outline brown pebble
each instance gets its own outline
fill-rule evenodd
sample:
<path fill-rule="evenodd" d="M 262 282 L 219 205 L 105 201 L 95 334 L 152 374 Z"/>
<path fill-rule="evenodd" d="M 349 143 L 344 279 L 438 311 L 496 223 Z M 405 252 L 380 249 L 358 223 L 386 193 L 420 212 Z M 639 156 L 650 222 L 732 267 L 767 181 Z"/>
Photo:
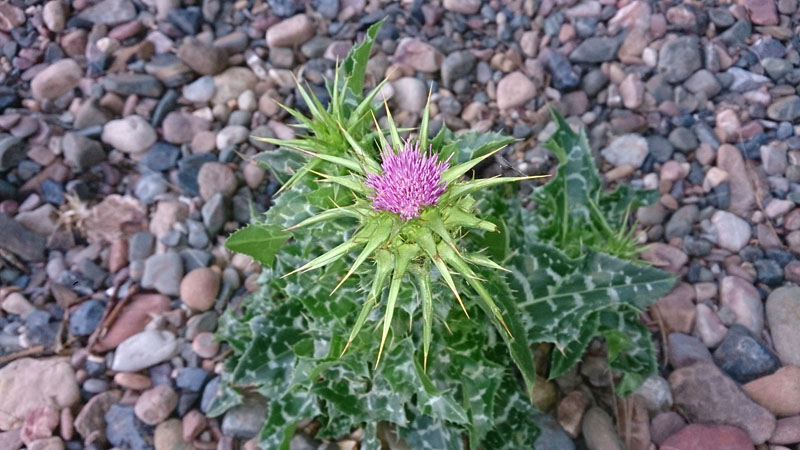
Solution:
<path fill-rule="evenodd" d="M 212 358 L 218 353 L 220 346 L 219 342 L 214 341 L 214 334 L 209 332 L 202 332 L 196 336 L 192 343 L 192 347 L 197 355 L 203 358 Z"/>
<path fill-rule="evenodd" d="M 109 252 L 108 261 L 109 271 L 114 273 L 126 266 L 128 263 L 128 244 L 126 239 L 121 238 L 113 241 Z"/>
<path fill-rule="evenodd" d="M 129 389 L 141 391 L 149 388 L 153 385 L 151 379 L 147 376 L 135 373 L 125 372 L 119 372 L 114 377 L 114 382 L 122 387 Z"/>
<path fill-rule="evenodd" d="M 180 296 L 185 304 L 195 310 L 202 311 L 206 311 L 212 308 L 216 300 L 220 285 L 220 278 L 218 273 L 209 268 L 202 267 L 191 271 L 182 279 L 180 286 Z"/>

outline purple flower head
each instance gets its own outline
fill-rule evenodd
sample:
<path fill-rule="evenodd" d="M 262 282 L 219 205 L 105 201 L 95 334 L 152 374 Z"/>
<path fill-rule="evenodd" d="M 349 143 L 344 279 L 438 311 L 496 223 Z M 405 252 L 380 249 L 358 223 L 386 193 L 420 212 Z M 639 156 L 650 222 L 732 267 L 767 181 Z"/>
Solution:
<path fill-rule="evenodd" d="M 366 182 L 367 186 L 375 190 L 374 196 L 367 197 L 372 201 L 374 210 L 384 210 L 399 214 L 401 218 L 408 220 L 419 216 L 422 207 L 436 205 L 440 196 L 444 193 L 448 183 L 441 181 L 442 173 L 449 168 L 449 161 L 438 161 L 438 155 L 431 151 L 426 154 L 420 151 L 418 141 L 414 146 L 406 140 L 404 148 L 396 152 L 392 149 L 386 149 L 381 153 L 383 174 L 368 174 Z"/>

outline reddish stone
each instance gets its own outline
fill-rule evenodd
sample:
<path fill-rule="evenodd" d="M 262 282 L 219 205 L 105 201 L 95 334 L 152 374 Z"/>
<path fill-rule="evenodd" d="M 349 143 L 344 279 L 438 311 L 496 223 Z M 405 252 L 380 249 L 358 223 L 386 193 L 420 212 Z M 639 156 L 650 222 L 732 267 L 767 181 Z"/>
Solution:
<path fill-rule="evenodd" d="M 665 440 L 659 450 L 699 450 L 704 449 L 747 450 L 754 450 L 754 446 L 747 434 L 739 428 L 727 426 L 717 425 L 690 424 Z"/>
<path fill-rule="evenodd" d="M 53 431 L 59 423 L 60 419 L 58 412 L 49 407 L 45 406 L 33 409 L 28 412 L 25 417 L 20 435 L 23 442 L 29 444 L 34 441 L 52 436 Z"/>
<path fill-rule="evenodd" d="M 800 416 L 794 416 L 780 419 L 776 422 L 776 428 L 772 436 L 769 440 L 770 445 L 771 444 L 785 445 L 799 443 L 800 441 Z"/>
<path fill-rule="evenodd" d="M 93 350 L 101 352 L 113 349 L 124 340 L 133 335 L 143 330 L 151 318 L 151 314 L 159 314 L 164 313 L 170 310 L 169 299 L 167 296 L 159 294 L 137 294 L 131 299 L 130 304 L 125 307 L 122 312 L 104 336 L 99 339 L 94 346 Z"/>
<path fill-rule="evenodd" d="M 694 303 L 695 291 L 691 285 L 683 283 L 677 286 L 669 293 L 665 296 L 657 300 L 653 308 L 654 313 L 659 317 L 667 329 L 668 333 L 676 332 L 686 334 L 691 334 L 695 318 L 696 310 Z"/>
<path fill-rule="evenodd" d="M 744 6 L 748 13 L 752 22 L 757 25 L 778 25 L 779 21 L 777 10 L 774 0 L 744 0 Z"/>

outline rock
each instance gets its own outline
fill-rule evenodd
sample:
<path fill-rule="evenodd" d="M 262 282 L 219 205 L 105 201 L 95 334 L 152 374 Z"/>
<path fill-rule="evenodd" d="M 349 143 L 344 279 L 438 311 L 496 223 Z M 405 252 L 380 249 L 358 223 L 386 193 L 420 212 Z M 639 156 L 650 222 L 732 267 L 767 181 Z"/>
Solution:
<path fill-rule="evenodd" d="M 773 80 L 777 81 L 784 77 L 787 74 L 792 71 L 793 67 L 792 63 L 784 59 L 771 57 L 763 59 L 761 63 L 767 73 Z"/>
<path fill-rule="evenodd" d="M 698 37 L 689 35 L 691 36 L 683 36 L 669 41 L 663 45 L 659 53 L 658 66 L 658 71 L 663 74 L 666 81 L 670 83 L 678 83 L 688 78 L 695 72 L 702 67 L 702 60 L 699 48 L 700 43 Z"/>
<path fill-rule="evenodd" d="M 581 80 L 566 57 L 560 53 L 546 48 L 542 55 L 546 64 L 552 75 L 552 83 L 555 88 L 561 90 L 570 90 L 578 86 Z M 600 70 L 589 72 L 584 79 L 584 89 L 588 95 L 594 95 L 602 89 L 608 83 L 608 79 Z"/>
<path fill-rule="evenodd" d="M 249 130 L 245 126 L 237 125 L 229 125 L 219 131 L 216 136 L 216 147 L 219 149 L 226 149 L 230 147 L 234 147 L 248 140 Z"/>
<path fill-rule="evenodd" d="M 780 367 L 780 363 L 775 355 L 746 328 L 738 324 L 733 324 L 724 339 L 714 353 L 714 360 L 717 365 L 732 378 L 741 383 L 746 383 L 774 372 Z"/>
<path fill-rule="evenodd" d="M 268 47 L 293 47 L 298 46 L 306 42 L 314 36 L 315 29 L 313 24 L 307 15 L 303 14 L 299 14 L 282 21 L 272 26 L 267 30 L 266 37 Z"/>
<path fill-rule="evenodd" d="M 95 24 L 114 25 L 133 20 L 136 15 L 136 10 L 131 0 L 103 0 L 82 11 L 78 16 L 81 19 Z"/>
<path fill-rule="evenodd" d="M 751 229 L 747 222 L 736 215 L 725 211 L 716 211 L 711 220 L 717 232 L 717 243 L 720 247 L 733 252 L 737 252 L 743 248 L 749 241 L 751 236 Z"/>
<path fill-rule="evenodd" d="M 763 167 L 767 174 L 780 176 L 784 174 L 788 165 L 787 154 L 785 148 L 782 149 L 776 146 L 770 145 L 760 146 L 760 153 Z"/>
<path fill-rule="evenodd" d="M 0 449 L 5 450 L 17 450 L 23 447 L 24 444 L 20 436 L 21 431 L 18 427 L 17 429 L 10 430 L 5 432 L 0 432 Z"/>
<path fill-rule="evenodd" d="M 615 37 L 592 37 L 585 40 L 570 53 L 569 58 L 572 62 L 581 63 L 599 63 L 611 61 L 615 58 L 622 41 Z"/>
<path fill-rule="evenodd" d="M 63 2 L 59 0 L 51 0 L 45 4 L 42 10 L 42 17 L 45 24 L 50 31 L 57 33 L 63 31 L 65 27 L 67 15 L 67 9 Z"/>
<path fill-rule="evenodd" d="M 774 347 L 779 357 L 784 364 L 790 364 L 800 368 L 800 329 L 797 325 L 800 321 L 800 288 L 792 285 L 775 289 L 768 297 L 766 303 L 766 316 Z"/>
<path fill-rule="evenodd" d="M 681 283 L 676 286 L 670 293 L 658 299 L 652 308 L 653 312 L 659 319 L 669 332 L 676 332 L 686 334 L 691 333 L 695 318 L 695 311 L 693 302 L 694 298 L 694 290 L 689 284 Z"/>
<path fill-rule="evenodd" d="M 442 64 L 445 57 L 432 46 L 417 38 L 411 38 L 405 37 L 400 40 L 394 53 L 393 60 L 396 63 L 406 64 L 416 71 L 431 73 L 437 72 Z"/>
<path fill-rule="evenodd" d="M 12 292 L 5 297 L 0 305 L 1 308 L 8 313 L 23 316 L 36 308 L 19 292 Z"/>
<path fill-rule="evenodd" d="M 25 417 L 20 436 L 23 442 L 29 445 L 34 441 L 51 437 L 53 432 L 60 422 L 60 417 L 58 412 L 47 406 L 43 406 L 32 409 L 28 411 Z"/>
<path fill-rule="evenodd" d="M 623 450 L 625 447 L 616 432 L 611 417 L 604 411 L 598 407 L 591 407 L 584 416 L 582 427 L 582 433 L 588 450 Z"/>
<path fill-rule="evenodd" d="M 77 170 L 88 170 L 106 159 L 106 154 L 99 142 L 89 138 L 68 132 L 64 136 L 62 140 L 62 149 L 66 162 L 73 168 Z"/>
<path fill-rule="evenodd" d="M 752 331 L 755 335 L 760 335 L 764 325 L 764 315 L 762 303 L 760 295 L 754 286 L 741 278 L 734 276 L 727 276 L 721 281 L 720 293 L 721 305 L 726 306 L 732 310 L 736 317 L 736 322 L 743 325 Z"/>
<path fill-rule="evenodd" d="M 156 425 L 167 419 L 167 418 L 177 406 L 178 400 L 177 394 L 169 385 L 161 384 L 145 391 L 140 395 L 135 404 L 134 411 L 137 418 L 148 425 Z"/>
<path fill-rule="evenodd" d="M 784 445 L 800 443 L 800 416 L 793 416 L 777 420 L 776 429 L 769 441 L 772 444 L 782 444 Z M 776 445 L 771 445 L 771 448 L 777 450 L 782 450 Z"/>
<path fill-rule="evenodd" d="M 754 450 L 754 446 L 745 432 L 738 428 L 730 426 L 718 425 L 690 424 L 665 440 L 658 449 L 663 450 L 717 449 L 736 450 Z"/>
<path fill-rule="evenodd" d="M 214 162 L 210 162 L 203 165 L 200 169 L 197 180 L 199 187 L 200 195 L 203 200 L 207 201 L 215 194 L 220 193 L 224 196 L 232 196 L 235 192 L 237 185 L 237 180 L 233 171 L 225 164 Z"/>
<path fill-rule="evenodd" d="M 536 413 L 533 418 L 534 422 L 538 425 L 540 433 L 533 444 L 535 449 L 540 450 L 574 450 L 575 446 L 570 438 L 559 425 L 557 421 L 552 416 L 541 413 Z"/>
<path fill-rule="evenodd" d="M 670 218 L 665 227 L 665 236 L 669 239 L 677 237 L 683 237 L 690 233 L 694 223 L 697 219 L 699 215 L 699 208 L 695 205 L 686 205 L 677 210 Z"/>
<path fill-rule="evenodd" d="M 651 439 L 656 445 L 660 445 L 670 436 L 676 433 L 686 426 L 684 419 L 679 415 L 672 411 L 659 414 L 652 419 L 650 429 Z"/>
<path fill-rule="evenodd" d="M 729 210 L 740 217 L 747 217 L 755 205 L 755 194 L 754 189 L 749 179 L 743 157 L 738 149 L 732 145 L 724 144 L 719 147 L 717 154 L 717 166 L 729 174 L 729 183 L 731 194 L 731 198 L 734 199 L 730 206 Z"/>
<path fill-rule="evenodd" d="M 457 13 L 469 15 L 477 13 L 480 9 L 483 2 L 479 0 L 444 0 L 443 6 L 446 10 L 455 12 Z"/>
<path fill-rule="evenodd" d="M 722 87 L 715 75 L 707 70 L 703 69 L 696 72 L 685 81 L 683 85 L 688 90 L 694 94 L 704 94 L 707 99 L 711 99 L 721 92 Z"/>
<path fill-rule="evenodd" d="M 467 78 L 473 73 L 476 63 L 476 59 L 472 52 L 466 51 L 457 51 L 447 55 L 442 64 L 441 69 L 441 77 L 445 87 L 451 88 L 457 80 Z"/>
<path fill-rule="evenodd" d="M 13 29 L 22 26 L 26 21 L 26 16 L 23 10 L 9 3 L 0 4 L 0 31 L 8 33 Z"/>
<path fill-rule="evenodd" d="M 25 146 L 22 140 L 14 136 L 3 133 L 0 133 L 0 172 L 16 167 L 26 156 L 26 151 Z"/>
<path fill-rule="evenodd" d="M 183 97 L 192 102 L 197 103 L 205 103 L 211 100 L 215 92 L 214 79 L 210 76 L 204 76 L 184 86 L 182 90 Z"/>
<path fill-rule="evenodd" d="M 180 285 L 180 296 L 185 304 L 195 310 L 202 311 L 206 311 L 212 308 L 216 300 L 220 285 L 220 279 L 218 274 L 214 270 L 207 268 L 198 268 L 185 275 Z"/>
<path fill-rule="evenodd" d="M 175 167 L 180 156 L 180 147 L 163 142 L 156 142 L 145 154 L 140 161 L 141 164 L 150 169 L 157 172 L 161 172 L 175 168 Z"/>
<path fill-rule="evenodd" d="M 699 362 L 694 365 L 678 369 L 670 375 L 669 382 L 673 393 L 675 409 L 691 422 L 708 422 L 742 428 L 754 443 L 762 445 L 771 435 L 775 428 L 775 417 L 767 410 L 752 401 L 744 394 L 736 383 L 721 372 L 712 362 Z"/>
<path fill-rule="evenodd" d="M 258 80 L 256 76 L 250 69 L 243 67 L 231 67 L 218 75 L 214 76 L 215 92 L 211 102 L 216 105 L 225 103 L 231 100 L 236 99 L 245 91 L 254 89 Z"/>
<path fill-rule="evenodd" d="M 31 442 L 27 447 L 28 450 L 64 450 L 64 444 L 63 440 L 59 437 L 50 437 L 48 438 L 41 439 Z"/>
<path fill-rule="evenodd" d="M 586 410 L 590 405 L 590 399 L 584 393 L 579 390 L 575 390 L 567 394 L 561 401 L 558 406 L 556 416 L 559 423 L 570 437 L 575 438 L 580 434 L 584 414 Z"/>
<path fill-rule="evenodd" d="M 413 77 L 404 77 L 397 80 L 392 83 L 396 93 L 393 98 L 398 106 L 401 110 L 416 113 L 421 113 L 426 105 L 428 91 L 423 81 Z"/>
<path fill-rule="evenodd" d="M 99 325 L 105 310 L 105 303 L 92 299 L 83 303 L 70 315 L 68 328 L 70 333 L 74 336 L 89 336 Z"/>
<path fill-rule="evenodd" d="M 684 252 L 677 248 L 660 242 L 654 242 L 648 246 L 647 250 L 643 251 L 640 255 L 644 260 L 648 261 L 655 266 L 674 273 L 678 273 L 688 260 L 688 256 Z"/>
<path fill-rule="evenodd" d="M 767 115 L 770 119 L 778 121 L 793 121 L 800 117 L 800 97 L 794 95 L 785 97 L 773 101 L 767 109 Z"/>
<path fill-rule="evenodd" d="M 0 399 L 0 430 L 7 430 L 21 426 L 28 411 L 42 407 L 48 407 L 56 411 L 72 406 L 80 400 L 80 393 L 74 371 L 65 358 L 55 358 L 41 359 L 23 358 L 14 361 L 0 369 L 0 392 L 4 392 Z"/>
<path fill-rule="evenodd" d="M 695 150 L 699 144 L 696 136 L 692 131 L 684 127 L 676 127 L 669 135 L 669 142 L 678 150 L 685 153 Z"/>
<path fill-rule="evenodd" d="M 146 223 L 147 211 L 146 205 L 132 197 L 113 194 L 107 196 L 91 209 L 89 217 L 85 222 L 86 235 L 89 241 L 95 243 L 111 242 L 123 236 L 133 226 L 141 226 Z"/>
<path fill-rule="evenodd" d="M 148 426 L 136 418 L 133 407 L 114 404 L 110 408 L 105 415 L 106 429 L 106 435 L 107 439 L 113 446 L 133 450 L 151 450 L 153 447 L 152 427 Z"/>
<path fill-rule="evenodd" d="M 507 75 L 501 79 L 497 86 L 497 104 L 500 109 L 505 109 L 517 107 L 523 105 L 533 98 L 534 98 L 537 92 L 536 87 L 530 79 L 521 72 L 516 71 Z"/>
<path fill-rule="evenodd" d="M 133 296 L 129 302 L 122 310 L 120 314 L 106 333 L 98 339 L 93 348 L 96 351 L 106 351 L 114 348 L 126 339 L 142 331 L 151 318 L 151 314 L 155 315 L 165 313 L 170 310 L 169 298 L 166 295 L 146 293 L 141 293 Z"/>
<path fill-rule="evenodd" d="M 215 339 L 213 334 L 209 332 L 203 332 L 196 335 L 192 343 L 192 348 L 195 353 L 202 358 L 209 359 L 215 357 L 219 351 L 220 345 Z"/>
<path fill-rule="evenodd" d="M 725 73 L 729 78 L 733 77 L 730 83 L 729 90 L 736 92 L 744 92 L 757 89 L 764 84 L 770 82 L 770 79 L 765 76 L 756 74 L 738 67 L 730 67 Z"/>
<path fill-rule="evenodd" d="M 35 75 L 31 82 L 31 92 L 36 99 L 40 101 L 45 100 L 54 100 L 77 86 L 84 73 L 78 63 L 71 59 L 62 59 L 48 66 L 43 70 Z"/>
<path fill-rule="evenodd" d="M 176 379 L 176 386 L 181 389 L 187 390 L 193 392 L 201 392 L 205 384 L 212 374 L 200 368 L 192 367 L 187 367 L 180 370 Z"/>
<path fill-rule="evenodd" d="M 116 371 L 135 372 L 152 366 L 169 359 L 177 353 L 178 345 L 174 334 L 168 331 L 146 330 L 130 337 L 120 343 L 115 352 L 113 361 L 110 368 Z"/>
<path fill-rule="evenodd" d="M 615 167 L 619 167 L 627 164 L 637 168 L 641 166 L 648 154 L 648 145 L 646 140 L 641 136 L 637 134 L 627 134 L 615 138 L 606 148 L 601 151 L 602 156 Z"/>
<path fill-rule="evenodd" d="M 634 393 L 640 397 L 642 401 L 642 405 L 646 407 L 651 417 L 663 412 L 669 411 L 673 404 L 673 400 L 668 381 L 658 375 L 654 375 L 647 378 Z"/>
<path fill-rule="evenodd" d="M 173 111 L 166 116 L 163 123 L 163 134 L 166 141 L 172 144 L 182 144 L 191 142 L 198 133 L 208 130 L 210 123 L 206 120 L 193 115 L 177 111 Z"/>
<path fill-rule="evenodd" d="M 638 75 L 634 74 L 629 74 L 620 85 L 619 89 L 623 104 L 627 109 L 636 109 L 641 105 L 644 99 L 645 87 Z"/>
<path fill-rule="evenodd" d="M 182 436 L 182 422 L 178 419 L 170 419 L 161 423 L 155 428 L 154 437 L 154 445 L 156 450 L 166 450 L 187 449 L 192 447 L 188 443 L 183 441 Z"/>
<path fill-rule="evenodd" d="M 773 25 L 778 25 L 779 21 L 778 14 L 775 3 L 775 0 L 744 0 L 743 4 L 750 17 L 751 21 L 755 24 L 768 26 Z"/>
<path fill-rule="evenodd" d="M 228 410 L 222 421 L 222 430 L 223 434 L 232 436 L 238 439 L 248 440 L 258 434 L 266 419 L 267 410 L 266 405 L 266 400 L 259 396 L 251 396 L 245 398 L 241 404 Z M 211 383 L 206 386 L 210 387 Z"/>
<path fill-rule="evenodd" d="M 202 207 L 201 212 L 203 223 L 206 228 L 211 235 L 215 235 L 223 226 L 228 217 L 228 213 L 230 206 L 228 199 L 220 193 L 217 193 L 210 198 Z M 245 169 L 245 178 L 247 178 L 246 171 Z M 251 165 L 246 166 L 250 167 Z"/>
<path fill-rule="evenodd" d="M 228 55 L 226 51 L 217 47 L 203 42 L 193 37 L 189 37 L 183 40 L 177 52 L 177 55 L 183 63 L 194 71 L 202 75 L 215 75 L 223 71 L 228 66 Z M 191 86 L 198 82 L 197 81 L 184 87 L 184 96 L 188 88 L 191 94 Z M 214 80 L 208 79 L 200 86 L 205 88 L 208 82 Z M 208 95 L 209 99 L 213 92 L 213 81 L 211 87 L 211 95 Z"/>
<path fill-rule="evenodd" d="M 93 396 L 81 409 L 74 422 L 75 428 L 85 441 L 93 441 L 106 442 L 105 433 L 106 429 L 105 414 L 111 407 L 115 403 L 119 401 L 121 395 L 119 391 L 106 391 Z"/>
<path fill-rule="evenodd" d="M 696 307 L 696 313 L 695 332 L 705 346 L 711 348 L 716 347 L 725 337 L 728 331 L 719 317 L 710 307 L 703 303 L 699 303 Z"/>
<path fill-rule="evenodd" d="M 800 368 L 792 366 L 784 366 L 772 374 L 753 380 L 742 386 L 745 392 L 756 402 L 777 416 L 786 416 L 800 414 Z"/>
<path fill-rule="evenodd" d="M 152 146 L 156 141 L 156 133 L 152 126 L 144 119 L 137 115 L 131 115 L 121 119 L 109 121 L 104 127 L 101 138 L 103 142 L 123 152 L 135 155 L 140 155 Z"/>
<path fill-rule="evenodd" d="M 180 257 L 177 253 L 171 252 L 153 255 L 145 260 L 144 272 L 141 282 L 143 288 L 153 288 L 163 294 L 177 296 L 180 292 L 179 288 L 181 279 L 183 275 L 183 265 Z"/>
<path fill-rule="evenodd" d="M 102 84 L 106 91 L 113 92 L 125 96 L 134 95 L 159 98 L 165 90 L 161 83 L 155 76 L 147 74 L 124 73 L 122 74 L 110 74 L 105 77 Z"/>

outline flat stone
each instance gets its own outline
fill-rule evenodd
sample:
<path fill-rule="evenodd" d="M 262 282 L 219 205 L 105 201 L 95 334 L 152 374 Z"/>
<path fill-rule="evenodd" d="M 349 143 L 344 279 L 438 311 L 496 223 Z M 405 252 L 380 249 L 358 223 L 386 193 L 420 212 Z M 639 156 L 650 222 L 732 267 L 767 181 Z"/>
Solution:
<path fill-rule="evenodd" d="M 190 37 L 183 40 L 177 52 L 178 57 L 189 67 L 194 71 L 202 75 L 215 75 L 225 70 L 228 64 L 228 55 L 225 50 L 203 42 L 193 37 Z M 183 89 L 185 94 L 186 88 Z"/>
<path fill-rule="evenodd" d="M 107 351 L 117 347 L 122 342 L 128 338 L 144 330 L 145 326 L 150 322 L 152 315 L 163 314 L 170 310 L 170 304 L 169 297 L 160 294 L 152 293 L 140 293 L 133 296 L 127 305 L 123 307 L 122 311 L 107 332 L 96 341 L 93 350 L 100 352 Z"/>
<path fill-rule="evenodd" d="M 7 430 L 20 427 L 28 411 L 42 407 L 48 407 L 56 411 L 73 406 L 80 400 L 80 393 L 74 371 L 65 358 L 55 358 L 41 359 L 23 358 L 14 361 L 0 369 L 0 392 L 4 392 L 0 399 L 0 430 Z"/>
<path fill-rule="evenodd" d="M 406 64 L 416 71 L 431 73 L 438 72 L 445 57 L 432 46 L 417 38 L 413 38 L 405 37 L 400 40 L 394 53 L 393 60 L 396 63 Z"/>
<path fill-rule="evenodd" d="M 616 137 L 606 148 L 601 151 L 602 156 L 615 167 L 619 167 L 627 164 L 637 168 L 641 166 L 648 154 L 648 141 L 638 134 L 628 134 L 622 136 Z"/>
<path fill-rule="evenodd" d="M 715 449 L 738 450 L 754 450 L 754 446 L 745 432 L 736 427 L 720 425 L 690 424 L 665 440 L 658 449 L 663 450 Z"/>
<path fill-rule="evenodd" d="M 582 425 L 582 433 L 588 450 L 623 450 L 625 447 L 617 434 L 611 417 L 604 411 L 598 407 L 592 407 L 585 413 Z"/>
<path fill-rule="evenodd" d="M 423 81 L 413 77 L 403 77 L 391 83 L 395 90 L 395 95 L 393 98 L 397 105 L 401 110 L 416 113 L 421 113 L 426 104 L 428 91 Z"/>
<path fill-rule="evenodd" d="M 81 170 L 88 170 L 106 159 L 106 155 L 100 142 L 77 134 L 67 132 L 62 139 L 62 149 L 65 159 L 74 169 Z"/>
<path fill-rule="evenodd" d="M 686 334 L 690 334 L 694 323 L 695 315 L 695 311 L 693 302 L 694 298 L 694 290 L 689 284 L 681 283 L 674 288 L 670 293 L 658 299 L 652 308 L 654 313 L 658 316 L 668 331 Z"/>
<path fill-rule="evenodd" d="M 114 92 L 123 96 L 135 95 L 149 97 L 160 98 L 164 91 L 164 88 L 160 81 L 154 76 L 146 74 L 125 73 L 119 74 L 110 74 L 104 78 L 102 84 L 106 91 Z"/>
<path fill-rule="evenodd" d="M 786 445 L 800 443 L 800 416 L 793 416 L 785 418 L 779 419 L 778 418 L 775 431 L 769 441 L 772 449 L 779 450 L 784 450 L 786 447 L 778 447 L 778 445 Z"/>
<path fill-rule="evenodd" d="M 24 143 L 21 139 L 11 135 L 3 133 L 0 133 L 0 172 L 8 170 L 17 166 L 20 162 L 24 160 L 26 156 L 26 149 Z"/>
<path fill-rule="evenodd" d="M 147 258 L 141 283 L 143 288 L 153 288 L 163 294 L 177 296 L 179 292 L 180 281 L 183 275 L 183 265 L 180 257 L 177 253 L 171 252 L 153 255 Z"/>
<path fill-rule="evenodd" d="M 178 400 L 177 394 L 169 385 L 161 384 L 145 391 L 140 395 L 136 402 L 134 409 L 137 418 L 148 425 L 156 425 L 164 421 L 177 406 Z"/>
<path fill-rule="evenodd" d="M 224 196 L 232 196 L 236 190 L 237 184 L 237 180 L 233 171 L 225 164 L 214 162 L 210 162 L 203 165 L 200 169 L 197 177 L 200 196 L 207 201 L 215 194 L 220 193 Z"/>
<path fill-rule="evenodd" d="M 794 95 L 786 97 L 780 98 L 772 102 L 767 109 L 767 115 L 770 119 L 778 121 L 793 121 L 800 117 L 800 97 Z"/>
<path fill-rule="evenodd" d="M 6 213 L 0 213 L 0 247 L 16 255 L 26 261 L 37 262 L 43 260 L 45 255 L 45 246 L 46 242 L 43 237 L 28 230 Z"/>
<path fill-rule="evenodd" d="M 232 67 L 219 74 L 214 76 L 215 93 L 212 99 L 212 104 L 222 104 L 237 98 L 245 91 L 254 89 L 258 81 L 257 77 L 249 68 L 243 67 Z"/>
<path fill-rule="evenodd" d="M 784 364 L 800 367 L 800 328 L 798 324 L 800 320 L 800 288 L 792 285 L 775 289 L 768 297 L 766 303 L 766 316 L 774 347 L 779 357 Z"/>
<path fill-rule="evenodd" d="M 126 372 L 135 372 L 155 365 L 173 357 L 178 352 L 178 345 L 174 334 L 167 331 L 147 330 L 127 338 L 117 347 L 111 367 L 112 370 Z"/>
<path fill-rule="evenodd" d="M 452 87 L 454 83 L 460 79 L 467 78 L 471 75 L 475 68 L 476 64 L 476 59 L 473 53 L 466 51 L 459 51 L 448 54 L 444 60 L 441 67 L 441 77 L 443 82 L 446 87 Z"/>
<path fill-rule="evenodd" d="M 694 365 L 677 369 L 670 375 L 669 380 L 673 395 L 676 410 L 691 422 L 708 422 L 740 428 L 745 431 L 755 444 L 762 444 L 771 436 L 775 428 L 775 417 L 767 410 L 754 402 L 745 395 L 737 384 L 712 363 L 706 362 L 699 362 Z"/>
<path fill-rule="evenodd" d="M 745 9 L 748 13 L 752 22 L 757 25 L 777 25 L 779 21 L 775 0 L 745 0 L 743 2 Z"/>
<path fill-rule="evenodd" d="M 592 37 L 585 40 L 572 51 L 569 56 L 570 60 L 577 63 L 598 63 L 607 62 L 615 59 L 618 50 L 623 41 L 616 37 Z"/>
<path fill-rule="evenodd" d="M 773 373 L 749 382 L 742 386 L 745 392 L 757 403 L 764 407 L 777 416 L 787 416 L 800 414 L 800 368 L 792 366 L 784 366 Z"/>
<path fill-rule="evenodd" d="M 136 10 L 133 4 L 130 0 L 103 0 L 84 10 L 78 16 L 80 19 L 97 24 L 114 25 L 133 20 L 136 15 Z"/>
<path fill-rule="evenodd" d="M 749 179 L 744 160 L 739 150 L 733 146 L 728 144 L 724 144 L 719 147 L 717 154 L 717 166 L 729 174 L 729 183 L 732 201 L 729 210 L 733 213 L 741 217 L 748 217 L 755 205 L 755 192 L 752 184 Z"/>

